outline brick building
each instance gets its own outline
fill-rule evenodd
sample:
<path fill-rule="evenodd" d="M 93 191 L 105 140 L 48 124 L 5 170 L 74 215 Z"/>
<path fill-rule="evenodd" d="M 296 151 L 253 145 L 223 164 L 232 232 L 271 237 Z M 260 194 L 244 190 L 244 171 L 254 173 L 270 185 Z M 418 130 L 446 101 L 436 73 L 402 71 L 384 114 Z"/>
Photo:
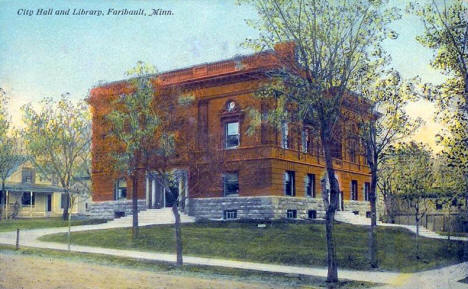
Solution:
<path fill-rule="evenodd" d="M 178 191 L 188 197 L 184 208 L 189 215 L 204 218 L 314 218 L 324 213 L 321 191 L 327 188 L 324 166 L 324 159 L 320 151 L 319 138 L 314 128 L 300 123 L 283 123 L 279 129 L 263 122 L 251 132 L 252 117 L 249 112 L 252 108 L 263 112 L 269 105 L 254 96 L 259 87 L 269 80 L 265 72 L 281 68 L 281 59 L 291 57 L 292 45 L 277 45 L 276 50 L 191 67 L 159 74 L 153 81 L 160 95 L 174 98 L 184 93 L 195 96 L 191 108 L 175 109 L 175 114 L 183 112 L 187 126 L 185 130 L 186 142 L 193 144 L 187 152 L 178 154 L 171 164 L 180 174 Z M 93 114 L 93 170 L 92 174 L 93 192 L 90 213 L 110 218 L 131 213 L 131 184 L 126 178 L 100 168 L 113 151 L 112 142 L 106 139 L 107 130 L 104 119 L 110 108 L 110 100 L 126 91 L 125 80 L 103 85 L 92 90 L 89 99 Z M 340 209 L 365 215 L 369 210 L 367 195 L 369 190 L 370 176 L 364 157 L 359 154 L 358 143 L 355 138 L 357 126 L 350 119 L 342 123 L 333 151 L 336 174 L 340 187 Z M 158 184 L 150 165 L 148 169 L 139 171 L 138 195 L 140 208 L 159 208 L 171 205 L 173 201 Z M 354 97 L 348 96 L 343 108 L 349 115 L 356 113 L 352 105 Z"/>

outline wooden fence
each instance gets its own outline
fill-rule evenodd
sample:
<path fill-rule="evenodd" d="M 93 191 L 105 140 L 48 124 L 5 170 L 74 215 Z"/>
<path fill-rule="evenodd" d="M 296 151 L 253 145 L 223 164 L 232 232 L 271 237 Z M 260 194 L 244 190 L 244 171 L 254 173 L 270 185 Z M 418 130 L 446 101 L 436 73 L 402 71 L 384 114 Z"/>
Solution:
<path fill-rule="evenodd" d="M 455 213 L 450 215 L 446 214 L 438 213 L 429 213 L 424 216 L 420 222 L 420 224 L 430 230 L 437 232 L 449 232 L 447 231 L 456 232 L 464 232 L 464 218 L 463 214 Z M 415 218 L 413 214 L 402 214 L 395 216 L 395 223 L 399 224 L 410 225 L 415 225 Z"/>

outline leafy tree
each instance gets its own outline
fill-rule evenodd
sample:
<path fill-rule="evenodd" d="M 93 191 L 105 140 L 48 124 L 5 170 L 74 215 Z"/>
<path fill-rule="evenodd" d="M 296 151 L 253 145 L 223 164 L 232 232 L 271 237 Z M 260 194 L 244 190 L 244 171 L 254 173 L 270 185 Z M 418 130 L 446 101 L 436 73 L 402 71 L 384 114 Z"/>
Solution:
<path fill-rule="evenodd" d="M 121 145 L 120 149 L 113 154 L 114 161 L 113 166 L 115 171 L 121 172 L 124 176 L 128 176 L 132 182 L 132 208 L 133 212 L 132 233 L 133 238 L 137 238 L 138 234 L 138 175 L 145 171 L 145 166 L 153 150 L 152 145 L 160 120 L 154 109 L 153 101 L 154 91 L 153 85 L 149 76 L 155 72 L 155 68 L 138 61 L 136 66 L 125 74 L 134 77 L 129 80 L 130 92 L 122 94 L 112 102 L 113 109 L 106 117 L 111 126 L 111 134 Z"/>
<path fill-rule="evenodd" d="M 463 172 L 460 167 L 452 167 L 449 160 L 447 160 L 447 154 L 442 152 L 437 155 L 434 161 L 434 187 L 439 193 L 436 202 L 441 208 L 439 209 L 445 209 L 447 215 L 446 219 L 448 220 L 448 238 L 450 239 L 452 231 L 452 212 L 457 211 L 459 212 L 462 207 L 462 202 L 465 192 L 466 185 L 466 180 L 463 175 Z"/>
<path fill-rule="evenodd" d="M 446 75 L 446 79 L 441 85 L 437 86 L 432 98 L 436 103 L 439 109 L 439 117 L 447 126 L 447 131 L 440 136 L 440 141 L 444 147 L 443 153 L 447 156 L 450 166 L 461 170 L 466 183 L 468 183 L 468 115 L 468 49 L 467 45 L 468 37 L 468 6 L 466 2 L 461 0 L 444 1 L 442 2 L 433 0 L 429 3 L 423 4 L 416 2 L 410 3 L 407 10 L 418 16 L 423 23 L 425 28 L 423 34 L 417 37 L 417 41 L 434 51 L 431 65 Z M 464 188 L 465 203 L 468 204 L 468 186 Z M 465 259 L 468 260 L 468 243 L 465 249 Z M 468 206 L 466 206 L 466 217 L 468 220 Z M 468 223 L 467 221 L 465 230 L 468 231 Z"/>
<path fill-rule="evenodd" d="M 416 240 L 417 254 L 419 254 L 419 234 L 420 222 L 430 208 L 433 201 L 437 196 L 433 189 L 434 175 L 432 153 L 424 144 L 420 143 L 411 142 L 409 143 L 400 143 L 391 148 L 390 154 L 394 160 L 393 164 L 396 168 L 393 174 L 393 180 L 394 188 L 398 194 L 398 198 L 404 202 L 414 215 L 416 227 Z"/>
<path fill-rule="evenodd" d="M 370 112 L 363 111 L 360 115 L 359 126 L 360 138 L 364 148 L 364 155 L 370 168 L 371 174 L 371 181 L 370 185 L 369 198 L 371 210 L 371 221 L 369 245 L 369 254 L 371 266 L 375 268 L 378 267 L 376 236 L 377 217 L 376 202 L 376 190 L 379 179 L 379 166 L 383 160 L 383 157 L 391 144 L 410 135 L 421 123 L 420 119 L 414 120 L 410 118 L 405 109 L 406 105 L 411 101 L 417 100 L 418 96 L 416 87 L 417 79 L 403 80 L 397 71 L 390 70 L 381 78 L 374 79 L 373 75 L 369 74 L 369 82 L 373 82 L 366 86 L 361 90 L 364 97 L 371 101 Z M 391 194 L 387 188 L 385 196 L 390 198 Z M 385 181 L 381 184 L 389 185 Z"/>
<path fill-rule="evenodd" d="M 11 125 L 10 117 L 7 110 L 9 98 L 4 90 L 0 87 L 0 178 L 1 182 L 0 203 L 3 206 L 0 209 L 0 220 L 6 211 L 6 197 L 5 184 L 6 180 L 24 160 L 24 157 L 21 152 L 21 146 L 18 134 Z M 6 219 L 8 216 L 4 215 Z"/>
<path fill-rule="evenodd" d="M 179 205 L 185 202 L 185 195 L 177 193 L 176 186 L 181 179 L 186 177 L 182 172 L 173 170 L 173 161 L 177 161 L 188 157 L 194 150 L 188 150 L 195 137 L 187 137 L 196 130 L 190 129 L 187 106 L 192 105 L 193 97 L 189 95 L 175 95 L 171 93 L 161 93 L 155 83 L 155 68 L 139 61 L 137 65 L 127 73 L 135 77 L 129 80 L 130 92 L 120 95 L 111 105 L 114 109 L 108 114 L 107 119 L 111 126 L 111 134 L 122 146 L 114 155 L 114 168 L 132 179 L 133 225 L 133 237 L 136 238 L 138 234 L 138 224 L 137 191 L 139 171 L 144 171 L 149 175 L 153 175 L 160 185 L 175 199 L 172 208 L 175 220 L 175 230 L 177 257 L 177 265 L 183 265 L 182 248 L 182 235 L 179 210 Z"/>
<path fill-rule="evenodd" d="M 333 234 L 333 219 L 338 206 L 339 185 L 335 177 L 331 147 L 340 131 L 339 126 L 342 114 L 343 100 L 350 95 L 350 91 L 357 87 L 370 66 L 379 65 L 384 54 L 380 43 L 389 36 L 396 36 L 387 27 L 389 23 L 400 16 L 395 8 L 385 9 L 387 1 L 371 1 L 363 0 L 355 1 L 335 0 L 331 1 L 301 0 L 290 1 L 278 0 L 246 0 L 242 1 L 252 5 L 258 10 L 258 20 L 249 20 L 249 24 L 260 31 L 259 39 L 248 39 L 246 44 L 258 50 L 274 48 L 276 43 L 285 42 L 294 42 L 295 57 L 280 57 L 283 51 L 279 51 L 278 58 L 285 68 L 271 73 L 272 83 L 264 88 L 259 94 L 263 98 L 273 99 L 276 104 L 274 111 L 269 114 L 268 119 L 278 124 L 285 121 L 294 120 L 312 125 L 317 128 L 325 161 L 327 175 L 330 186 L 329 197 L 323 197 L 326 209 L 326 229 L 328 276 L 326 281 L 333 283 L 338 281 L 335 240 Z"/>
<path fill-rule="evenodd" d="M 52 180 L 57 180 L 68 200 L 65 204 L 63 215 L 64 220 L 68 219 L 68 247 L 70 250 L 70 236 L 71 214 L 69 211 L 73 206 L 79 195 L 87 191 L 76 191 L 76 178 L 82 176 L 83 166 L 89 165 L 91 136 L 90 123 L 90 115 L 86 104 L 82 101 L 74 104 L 67 93 L 62 95 L 58 101 L 51 98 L 46 98 L 41 101 L 39 109 L 34 109 L 31 103 L 22 107 L 23 115 L 23 120 L 26 126 L 22 132 L 22 136 L 31 159 L 38 172 L 45 178 Z"/>

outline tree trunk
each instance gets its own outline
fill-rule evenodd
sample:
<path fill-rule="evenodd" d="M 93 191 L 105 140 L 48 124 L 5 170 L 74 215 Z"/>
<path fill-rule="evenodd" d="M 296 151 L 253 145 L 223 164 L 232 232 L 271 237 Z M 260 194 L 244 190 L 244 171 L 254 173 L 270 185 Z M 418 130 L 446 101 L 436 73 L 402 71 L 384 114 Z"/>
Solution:
<path fill-rule="evenodd" d="M 132 223 L 132 238 L 135 239 L 138 237 L 139 230 L 138 225 L 138 201 L 137 190 L 138 182 L 137 173 L 135 172 L 132 176 L 132 184 L 133 182 L 132 191 L 132 212 L 133 216 Z"/>
<path fill-rule="evenodd" d="M 419 211 L 420 210 L 416 209 L 415 217 L 416 227 L 416 239 L 415 237 L 416 244 L 416 258 L 419 259 L 419 224 L 420 220 L 419 215 Z"/>
<path fill-rule="evenodd" d="M 68 193 L 66 193 L 67 198 L 68 198 L 66 203 L 65 201 L 62 217 L 64 221 L 67 221 L 69 216 L 69 207 L 70 199 Z"/>
<path fill-rule="evenodd" d="M 5 180 L 2 180 L 1 195 L 0 203 L 2 207 L 1 206 L 0 215 L 0 220 L 5 219 L 7 219 L 6 212 L 6 197 L 5 184 Z"/>
<path fill-rule="evenodd" d="M 465 194 L 465 213 L 464 228 L 464 232 L 467 232 L 468 234 L 468 185 Z M 468 262 L 468 242 L 464 242 L 464 251 L 463 260 L 466 262 Z M 466 179 L 466 176 L 465 177 Z"/>
<path fill-rule="evenodd" d="M 334 237 L 333 232 L 334 222 L 334 218 L 338 203 L 339 186 L 336 180 L 334 171 L 333 166 L 329 143 L 326 139 L 322 133 L 322 141 L 326 165 L 326 169 L 329 181 L 330 187 L 330 198 L 328 202 L 324 196 L 323 197 L 325 203 L 326 213 L 326 231 L 327 253 L 327 267 L 328 265 L 327 282 L 330 283 L 338 283 L 338 276 L 336 258 L 336 246 Z"/>
<path fill-rule="evenodd" d="M 67 236 L 68 246 L 68 251 L 71 251 L 71 213 L 69 213 L 67 217 L 68 217 L 68 229 Z M 68 203 L 71 204 L 71 195 L 68 191 Z"/>
<path fill-rule="evenodd" d="M 369 258 L 370 264 L 372 268 L 378 268 L 377 251 L 377 238 L 376 234 L 377 228 L 376 200 L 376 196 L 377 174 L 377 168 L 372 168 L 371 183 L 369 197 L 371 212 L 371 225 L 369 231 Z"/>
<path fill-rule="evenodd" d="M 182 266 L 183 264 L 183 252 L 182 235 L 181 228 L 180 215 L 178 209 L 178 201 L 175 201 L 172 207 L 172 211 L 175 219 L 175 228 L 176 248 L 177 260 L 176 265 L 178 266 Z"/>

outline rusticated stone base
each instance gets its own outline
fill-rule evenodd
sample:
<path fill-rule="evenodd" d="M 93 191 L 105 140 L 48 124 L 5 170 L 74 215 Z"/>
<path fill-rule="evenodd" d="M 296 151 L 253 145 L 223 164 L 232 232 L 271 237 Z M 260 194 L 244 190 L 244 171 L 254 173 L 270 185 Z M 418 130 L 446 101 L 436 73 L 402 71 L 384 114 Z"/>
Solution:
<path fill-rule="evenodd" d="M 314 210 L 317 218 L 323 218 L 325 214 L 325 210 L 322 198 L 289 197 L 267 196 L 261 196 L 259 197 L 234 197 L 212 198 L 198 198 L 190 199 L 189 206 L 189 215 L 199 218 L 212 219 L 224 219 L 224 211 L 231 210 L 236 210 L 237 218 L 242 219 L 278 219 L 287 218 L 287 210 L 296 210 L 296 215 L 298 219 L 305 219 L 309 218 L 309 211 Z M 365 215 L 369 209 L 369 202 L 359 201 L 344 201 L 344 211 L 358 211 L 360 215 Z"/>
<path fill-rule="evenodd" d="M 132 214 L 132 200 L 123 199 L 125 200 L 94 202 L 88 205 L 87 213 L 90 217 L 94 218 L 105 219 L 114 219 L 117 215 L 124 216 Z M 138 210 L 140 211 L 146 209 L 146 200 L 138 200 Z"/>

